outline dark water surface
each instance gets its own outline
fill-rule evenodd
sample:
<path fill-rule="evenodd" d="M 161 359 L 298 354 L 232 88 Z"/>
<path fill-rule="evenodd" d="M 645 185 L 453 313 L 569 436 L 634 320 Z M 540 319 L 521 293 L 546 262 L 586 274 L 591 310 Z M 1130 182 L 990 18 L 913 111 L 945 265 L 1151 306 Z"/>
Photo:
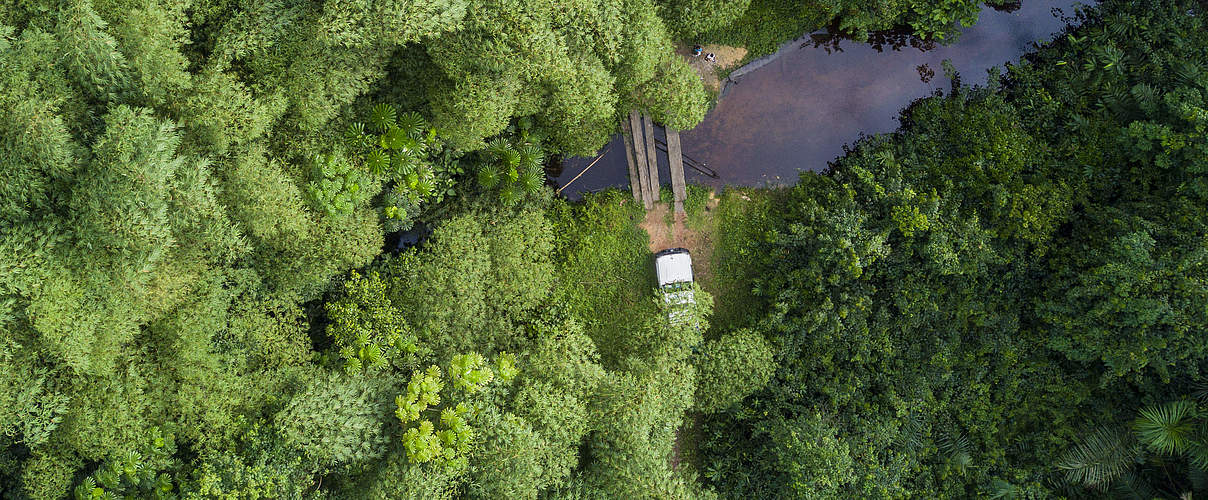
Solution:
<path fill-rule="evenodd" d="M 815 47 L 808 39 L 783 45 L 778 58 L 738 79 L 699 126 L 681 134 L 684 153 L 718 172 L 720 179 L 713 179 L 686 168 L 687 182 L 717 186 L 730 185 L 758 186 L 796 183 L 798 170 L 824 170 L 828 162 L 842 154 L 842 145 L 854 142 L 862 134 L 888 133 L 897 127 L 897 113 L 914 100 L 950 86 L 940 62 L 950 60 L 966 84 L 985 84 L 986 70 L 1017 59 L 1035 43 L 1045 41 L 1066 26 L 1062 16 L 1073 16 L 1075 2 L 1068 0 L 1023 0 L 1021 8 L 1011 13 L 984 8 L 976 25 L 963 31 L 956 43 L 926 51 L 904 46 L 899 52 L 886 47 L 882 53 L 870 46 L 846 41 L 837 52 Z M 614 186 L 628 187 L 627 165 L 620 135 L 614 137 L 602 159 L 562 192 L 575 199 L 579 193 Z M 593 158 L 569 158 L 555 184 L 563 186 L 582 171 Z M 665 153 L 660 153 L 661 182 L 670 184 Z M 925 65 L 936 74 L 928 83 L 923 83 L 918 66 Z"/>

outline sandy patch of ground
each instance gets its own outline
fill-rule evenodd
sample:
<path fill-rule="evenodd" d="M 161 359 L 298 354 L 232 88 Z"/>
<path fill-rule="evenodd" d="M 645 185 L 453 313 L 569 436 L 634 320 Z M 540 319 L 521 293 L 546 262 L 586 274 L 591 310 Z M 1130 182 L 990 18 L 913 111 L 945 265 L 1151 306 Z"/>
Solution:
<path fill-rule="evenodd" d="M 677 44 L 676 53 L 683 57 L 696 72 L 701 76 L 706 88 L 713 92 L 719 92 L 721 87 L 717 71 L 731 68 L 738 64 L 746 55 L 748 51 L 744 48 L 712 44 L 703 45 L 703 51 L 701 56 L 694 57 L 690 54 L 694 44 Z M 705 55 L 710 53 L 716 54 L 716 61 L 710 62 L 706 60 Z"/>
<path fill-rule="evenodd" d="M 647 211 L 645 219 L 638 225 L 649 234 L 649 248 L 652 253 L 665 249 L 678 247 L 688 249 L 692 256 L 694 278 L 703 284 L 710 284 L 712 277 L 711 270 L 713 247 L 712 221 L 710 211 L 715 209 L 720 200 L 712 194 L 707 202 L 701 223 L 695 224 L 698 228 L 689 227 L 686 223 L 687 218 L 685 214 L 676 214 L 672 223 L 668 223 L 671 208 L 669 203 L 656 203 L 653 209 Z"/>

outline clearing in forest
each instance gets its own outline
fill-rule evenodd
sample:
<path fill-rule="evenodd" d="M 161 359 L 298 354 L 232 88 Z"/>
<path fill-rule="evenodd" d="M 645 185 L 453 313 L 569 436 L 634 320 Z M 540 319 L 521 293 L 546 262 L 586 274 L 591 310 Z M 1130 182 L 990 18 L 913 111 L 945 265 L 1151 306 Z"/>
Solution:
<path fill-rule="evenodd" d="M 669 203 L 659 202 L 650 210 L 646 211 L 645 219 L 638 226 L 649 234 L 649 248 L 652 253 L 669 248 L 687 248 L 691 254 L 694 279 L 707 291 L 714 293 L 710 288 L 712 281 L 712 259 L 715 230 L 710 213 L 718 205 L 719 199 L 710 191 L 708 200 L 703 207 L 688 214 L 673 214 Z"/>
<path fill-rule="evenodd" d="M 721 83 L 718 73 L 736 67 L 738 63 L 742 61 L 748 52 L 746 48 L 712 44 L 702 45 L 702 55 L 693 57 L 691 53 L 694 44 L 679 44 L 676 48 L 676 53 L 683 57 L 700 76 L 707 90 L 715 94 L 721 91 Z M 711 53 L 715 55 L 715 61 L 707 61 L 705 55 Z"/>

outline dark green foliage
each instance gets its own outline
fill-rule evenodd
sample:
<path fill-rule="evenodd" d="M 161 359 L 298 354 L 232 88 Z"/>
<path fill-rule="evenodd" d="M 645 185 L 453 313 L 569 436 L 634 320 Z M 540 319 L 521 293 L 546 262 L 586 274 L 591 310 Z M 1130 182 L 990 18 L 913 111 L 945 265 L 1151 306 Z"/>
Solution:
<path fill-rule="evenodd" d="M 840 35 L 857 40 L 866 40 L 871 32 L 895 30 L 923 39 L 947 42 L 959 37 L 959 28 L 975 24 L 983 7 L 993 5 L 1003 5 L 1003 1 L 949 0 L 929 2 L 916 2 L 893 0 L 873 2 L 865 0 L 826 0 L 815 2 L 804 2 L 793 0 L 750 0 L 748 7 L 735 11 L 734 7 L 748 2 L 724 2 L 722 6 L 713 6 L 714 2 L 694 3 L 668 1 L 668 16 L 673 26 L 690 34 L 703 33 L 702 38 L 726 44 L 746 47 L 755 57 L 773 53 L 780 44 L 823 28 Z"/>
<path fill-rule="evenodd" d="M 1085 439 L 1076 446 L 1065 453 L 1057 464 L 1057 468 L 1064 472 L 1066 480 L 1072 483 L 1098 489 L 1103 489 L 1133 466 L 1140 451 L 1128 436 L 1118 430 L 1109 428 L 1100 428 L 1087 435 Z"/>
<path fill-rule="evenodd" d="M 746 12 L 752 0 L 740 0 L 736 1 L 718 0 L 696 1 L 669 0 L 659 5 L 665 10 L 662 14 L 672 31 L 682 39 L 691 39 L 697 35 L 715 31 L 729 25 Z"/>
<path fill-rule="evenodd" d="M 1208 464 L 1208 437 L 1201 407 L 1196 403 L 1185 399 L 1141 408 L 1130 429 L 1120 426 L 1097 428 L 1064 454 L 1058 464 L 1068 484 L 1089 488 L 1094 491 L 1110 491 L 1134 497 L 1184 497 L 1208 491 L 1205 469 Z"/>
<path fill-rule="evenodd" d="M 1108 2 L 1084 14 L 1084 25 L 1031 55 L 984 89 L 957 88 L 951 95 L 920 100 L 902 113 L 903 127 L 893 135 L 868 138 L 857 143 L 823 175 L 804 174 L 797 186 L 779 197 L 761 232 L 748 230 L 747 241 L 723 245 L 725 259 L 741 251 L 755 257 L 745 271 L 756 303 L 767 301 L 762 313 L 738 318 L 779 344 L 779 370 L 767 388 L 749 397 L 739 410 L 708 417 L 709 478 L 728 495 L 743 497 L 798 496 L 817 489 L 838 497 L 1072 495 L 1081 489 L 1061 482 L 1142 491 L 1165 472 L 1188 477 L 1157 459 L 1136 468 L 1137 448 L 1115 430 L 1090 434 L 1080 423 L 1129 413 L 1202 377 L 1203 342 L 1191 333 L 1206 328 L 1202 250 L 1205 227 L 1201 165 L 1198 148 L 1180 139 L 1202 108 L 1202 85 L 1187 83 L 1187 67 L 1208 64 L 1202 17 L 1196 4 L 1157 1 L 1140 3 Z M 1191 449 L 1195 411 L 1176 405 L 1147 410 L 1136 428 L 1152 454 Z M 1166 497 L 1187 492 L 1181 481 Z M 1125 15 L 1129 28 L 1109 24 Z M 848 458 L 815 462 L 816 455 Z"/>

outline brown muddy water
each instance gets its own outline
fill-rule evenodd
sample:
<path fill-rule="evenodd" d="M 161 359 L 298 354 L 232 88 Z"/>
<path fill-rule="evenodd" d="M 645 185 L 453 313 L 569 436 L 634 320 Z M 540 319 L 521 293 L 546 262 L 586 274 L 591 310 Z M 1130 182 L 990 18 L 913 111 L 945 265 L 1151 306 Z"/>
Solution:
<path fill-rule="evenodd" d="M 1073 15 L 1077 3 L 1066 0 L 1023 0 L 1021 8 L 1010 13 L 984 8 L 976 25 L 963 31 L 956 43 L 924 50 L 908 46 L 897 49 L 843 41 L 837 51 L 831 46 L 816 47 L 809 37 L 783 45 L 773 60 L 752 71 L 736 70 L 742 75 L 729 84 L 718 104 L 695 129 L 681 133 L 684 153 L 718 173 L 716 180 L 686 167 L 687 182 L 720 187 L 726 185 L 762 186 L 795 183 L 801 170 L 821 171 L 860 136 L 894 131 L 899 111 L 915 100 L 951 86 L 941 62 L 950 61 L 965 84 L 986 84 L 987 69 L 1017 60 L 1022 54 L 1061 31 Z M 572 200 L 583 193 L 613 186 L 627 188 L 628 182 L 624 149 L 619 135 L 614 137 L 602 159 L 562 192 Z M 581 172 L 594 158 L 572 158 L 565 161 L 555 183 L 561 187 Z M 664 152 L 660 156 L 661 181 L 670 184 Z M 927 82 L 924 74 L 934 72 Z"/>

